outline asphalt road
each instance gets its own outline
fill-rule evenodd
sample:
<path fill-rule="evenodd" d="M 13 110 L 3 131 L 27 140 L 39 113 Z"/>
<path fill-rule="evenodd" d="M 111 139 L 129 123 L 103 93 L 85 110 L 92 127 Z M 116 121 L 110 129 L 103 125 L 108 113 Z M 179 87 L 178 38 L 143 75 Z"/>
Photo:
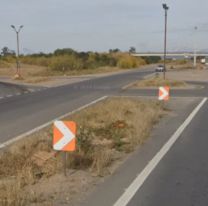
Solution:
<path fill-rule="evenodd" d="M 33 92 L 39 91 L 45 88 L 43 87 L 34 86 L 30 86 L 18 85 L 9 83 L 1 82 L 0 80 L 0 99 L 11 98 L 9 97 L 17 96 L 28 93 Z"/>
<path fill-rule="evenodd" d="M 121 87 L 131 82 L 141 78 L 146 75 L 151 73 L 155 69 L 151 67 L 141 70 L 130 71 L 109 76 L 97 78 L 59 87 L 46 89 L 42 88 L 39 90 L 35 90 L 29 93 L 29 88 L 6 84 L 2 83 L 0 87 L 1 91 L 5 93 L 9 91 L 9 93 L 21 92 L 21 95 L 9 95 L 9 97 L 0 99 L 0 144 L 34 128 L 39 126 L 60 116 L 84 105 L 98 98 L 108 94 L 108 95 L 120 93 Z M 4 86 L 4 90 L 2 89 Z"/>
<path fill-rule="evenodd" d="M 189 206 L 203 206 L 208 205 L 208 177 L 207 179 L 208 169 L 207 153 L 208 140 L 207 136 L 208 132 L 207 121 L 208 123 L 208 103 L 206 103 L 188 127 L 182 134 L 180 138 L 164 158 L 158 165 L 152 174 L 151 174 L 142 187 L 135 195 L 128 205 L 129 206 L 150 206 L 163 205 L 174 206 L 178 205 Z"/>

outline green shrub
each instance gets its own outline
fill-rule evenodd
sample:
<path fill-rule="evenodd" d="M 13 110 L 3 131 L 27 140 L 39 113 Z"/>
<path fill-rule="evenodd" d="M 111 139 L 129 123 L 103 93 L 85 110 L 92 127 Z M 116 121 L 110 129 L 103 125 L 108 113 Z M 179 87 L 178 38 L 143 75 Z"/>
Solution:
<path fill-rule="evenodd" d="M 144 59 L 147 64 L 151 64 L 158 63 L 161 61 L 161 57 L 153 56 L 150 56 L 146 57 L 142 57 L 142 59 Z"/>

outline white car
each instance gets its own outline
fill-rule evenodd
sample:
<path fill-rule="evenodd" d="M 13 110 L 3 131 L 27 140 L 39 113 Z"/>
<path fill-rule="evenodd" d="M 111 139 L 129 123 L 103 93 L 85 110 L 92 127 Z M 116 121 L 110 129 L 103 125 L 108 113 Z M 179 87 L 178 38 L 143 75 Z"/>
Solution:
<path fill-rule="evenodd" d="M 164 70 L 164 66 L 162 65 L 158 65 L 156 69 L 154 70 L 157 72 L 163 72 Z"/>

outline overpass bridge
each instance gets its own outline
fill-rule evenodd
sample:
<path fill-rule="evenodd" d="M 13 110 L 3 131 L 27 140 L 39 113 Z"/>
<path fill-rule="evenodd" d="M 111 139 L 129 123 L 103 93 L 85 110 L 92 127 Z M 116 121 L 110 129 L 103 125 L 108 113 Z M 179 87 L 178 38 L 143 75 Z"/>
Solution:
<path fill-rule="evenodd" d="M 169 52 L 165 55 L 168 57 L 182 57 L 187 58 L 196 56 L 203 57 L 208 57 L 208 53 L 203 53 L 199 52 L 195 54 L 196 53 L 186 52 L 178 52 L 180 53 L 174 52 Z M 143 57 L 154 56 L 163 57 L 164 55 L 164 53 L 160 52 L 150 52 L 146 53 L 134 53 L 131 55 L 136 56 Z"/>

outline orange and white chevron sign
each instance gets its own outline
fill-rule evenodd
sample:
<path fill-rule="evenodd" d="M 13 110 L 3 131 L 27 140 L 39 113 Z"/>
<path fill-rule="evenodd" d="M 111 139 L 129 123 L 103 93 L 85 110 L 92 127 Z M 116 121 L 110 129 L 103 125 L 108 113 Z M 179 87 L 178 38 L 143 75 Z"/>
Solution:
<path fill-rule="evenodd" d="M 170 88 L 167 86 L 163 87 L 159 87 L 159 100 L 165 100 L 165 101 L 169 100 L 169 98 Z"/>
<path fill-rule="evenodd" d="M 56 121 L 54 122 L 53 135 L 53 149 L 59 151 L 75 151 L 76 147 L 76 141 L 75 137 L 76 133 L 76 123 L 72 121 Z"/>

